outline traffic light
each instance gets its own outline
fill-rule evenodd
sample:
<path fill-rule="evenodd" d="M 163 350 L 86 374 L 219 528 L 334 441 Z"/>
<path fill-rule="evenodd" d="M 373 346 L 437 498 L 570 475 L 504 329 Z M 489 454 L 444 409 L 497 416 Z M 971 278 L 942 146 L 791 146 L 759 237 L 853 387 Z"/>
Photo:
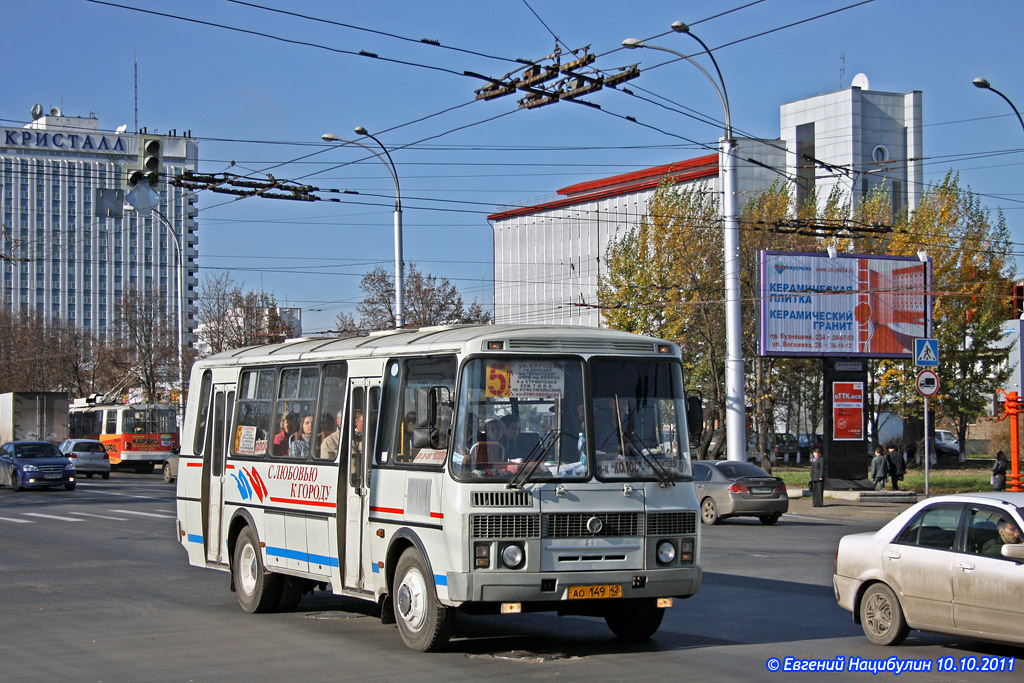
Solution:
<path fill-rule="evenodd" d="M 139 151 L 141 172 L 146 181 L 152 186 L 158 185 L 161 170 L 163 139 L 156 137 L 141 137 L 140 142 Z"/>
<path fill-rule="evenodd" d="M 1014 285 L 1013 306 L 1013 318 L 1021 318 L 1024 314 L 1024 285 Z"/>

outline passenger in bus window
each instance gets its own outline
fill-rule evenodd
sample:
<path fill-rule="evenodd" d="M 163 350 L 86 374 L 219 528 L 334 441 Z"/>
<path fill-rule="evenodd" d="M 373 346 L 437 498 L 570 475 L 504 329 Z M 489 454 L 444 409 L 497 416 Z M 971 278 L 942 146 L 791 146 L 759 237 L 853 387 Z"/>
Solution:
<path fill-rule="evenodd" d="M 289 453 L 289 444 L 291 435 L 298 429 L 298 415 L 293 412 L 287 412 L 282 415 L 279 427 L 280 431 L 274 436 L 274 456 L 279 457 L 287 457 Z"/>
<path fill-rule="evenodd" d="M 341 428 L 344 416 L 344 411 L 340 410 L 336 412 L 335 421 L 335 425 L 336 429 L 325 437 L 320 447 L 319 458 L 326 460 L 333 460 L 338 453 L 341 434 Z"/>
<path fill-rule="evenodd" d="M 352 446 L 352 453 L 355 455 L 361 455 L 363 446 L 364 422 L 364 418 L 363 411 L 357 409 L 354 414 L 353 421 Z"/>
<path fill-rule="evenodd" d="M 325 412 L 321 416 L 319 430 L 317 436 L 314 452 L 319 454 L 320 448 L 326 439 L 336 429 L 335 420 L 331 418 L 330 414 Z"/>
<path fill-rule="evenodd" d="M 485 424 L 484 439 L 476 443 L 470 450 L 471 459 L 475 461 L 472 465 L 474 469 L 497 464 L 506 460 L 501 441 L 505 434 L 505 424 L 499 419 L 490 419 Z"/>
<path fill-rule="evenodd" d="M 522 442 L 520 438 L 520 418 L 514 414 L 507 414 L 500 419 L 504 425 L 504 435 L 501 440 L 500 443 L 504 451 L 504 456 L 510 460 L 523 457 L 525 455 L 522 451 Z"/>
<path fill-rule="evenodd" d="M 312 452 L 312 446 L 314 422 L 314 415 L 308 414 L 302 417 L 299 431 L 292 435 L 289 444 L 289 457 L 293 458 L 308 459 Z"/>

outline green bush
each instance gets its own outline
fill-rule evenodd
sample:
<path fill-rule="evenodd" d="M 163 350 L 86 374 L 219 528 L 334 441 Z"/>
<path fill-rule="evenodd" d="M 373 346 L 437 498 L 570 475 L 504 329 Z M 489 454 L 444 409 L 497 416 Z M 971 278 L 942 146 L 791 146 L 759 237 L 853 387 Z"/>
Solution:
<path fill-rule="evenodd" d="M 990 480 L 991 472 L 987 469 L 958 469 L 954 470 L 934 469 L 930 473 L 930 494 L 937 494 L 992 491 Z M 773 470 L 773 474 L 783 479 L 787 486 L 805 488 L 809 487 L 809 471 L 805 468 L 789 468 L 776 466 Z M 908 470 L 900 484 L 900 489 L 923 494 L 925 489 L 925 479 L 923 470 Z M 889 488 L 889 479 L 885 487 Z"/>

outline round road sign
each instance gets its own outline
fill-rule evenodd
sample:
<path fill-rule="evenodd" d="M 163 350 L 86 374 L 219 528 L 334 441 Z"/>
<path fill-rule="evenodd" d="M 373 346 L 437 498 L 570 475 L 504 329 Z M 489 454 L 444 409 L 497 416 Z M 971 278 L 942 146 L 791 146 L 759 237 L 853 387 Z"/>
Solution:
<path fill-rule="evenodd" d="M 916 385 L 917 390 L 923 397 L 928 398 L 932 397 L 938 392 L 939 384 L 939 378 L 934 370 L 926 369 L 917 374 Z"/>

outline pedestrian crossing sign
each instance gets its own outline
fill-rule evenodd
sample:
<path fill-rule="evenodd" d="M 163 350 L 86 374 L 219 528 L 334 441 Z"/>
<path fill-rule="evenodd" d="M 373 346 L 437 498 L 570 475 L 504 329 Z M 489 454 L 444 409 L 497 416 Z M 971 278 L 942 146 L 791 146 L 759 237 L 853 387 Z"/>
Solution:
<path fill-rule="evenodd" d="M 939 351 L 938 340 L 931 338 L 918 338 L 913 341 L 915 341 L 915 351 L 914 355 L 915 361 L 915 365 L 926 367 L 938 367 Z"/>

